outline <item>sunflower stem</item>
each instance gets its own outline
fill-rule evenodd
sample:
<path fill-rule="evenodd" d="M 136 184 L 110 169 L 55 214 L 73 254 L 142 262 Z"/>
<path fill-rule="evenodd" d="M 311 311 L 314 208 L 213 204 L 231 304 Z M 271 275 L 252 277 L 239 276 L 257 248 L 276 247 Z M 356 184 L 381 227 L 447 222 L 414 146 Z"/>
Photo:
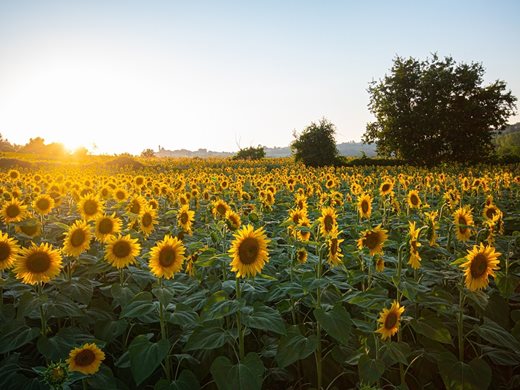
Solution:
<path fill-rule="evenodd" d="M 458 332 L 458 343 L 459 361 L 464 362 L 464 348 L 463 325 L 463 317 L 464 295 L 464 288 L 462 282 L 461 282 L 459 294 L 459 312 L 457 324 Z"/>
<path fill-rule="evenodd" d="M 164 312 L 164 306 L 161 300 L 159 300 L 159 311 L 161 334 L 161 338 L 164 340 L 168 340 L 168 337 L 165 323 Z M 169 382 L 171 380 L 171 376 L 170 367 L 171 369 L 170 357 L 169 352 L 166 357 L 165 365 L 164 369 L 166 376 Z M 159 278 L 159 286 L 162 290 L 163 284 L 162 278 Z"/>
<path fill-rule="evenodd" d="M 124 275 L 123 268 L 119 268 L 120 284 L 121 287 L 125 286 L 124 285 Z"/>
<path fill-rule="evenodd" d="M 37 286 L 37 292 L 40 302 L 39 309 L 40 313 L 41 327 L 41 334 L 45 336 L 47 333 L 47 322 L 45 314 L 43 307 L 43 299 L 42 301 L 43 293 L 43 283 L 39 282 Z"/>
<path fill-rule="evenodd" d="M 320 390 L 322 389 L 322 352 L 321 331 L 321 327 L 318 321 L 316 324 L 316 330 L 318 342 L 315 356 L 317 376 L 317 389 Z M 318 280 L 321 279 L 322 273 L 322 252 L 321 248 L 317 244 L 318 256 L 318 263 L 316 271 L 316 276 Z M 317 309 L 321 309 L 321 290 L 320 285 L 318 282 L 316 305 Z"/>
<path fill-rule="evenodd" d="M 239 340 L 239 361 L 243 361 L 245 353 L 244 352 L 244 335 L 241 320 L 241 312 L 239 309 L 237 312 L 237 324 Z M 241 297 L 241 290 L 240 281 L 238 276 L 236 276 L 236 297 L 237 301 L 240 301 Z"/>

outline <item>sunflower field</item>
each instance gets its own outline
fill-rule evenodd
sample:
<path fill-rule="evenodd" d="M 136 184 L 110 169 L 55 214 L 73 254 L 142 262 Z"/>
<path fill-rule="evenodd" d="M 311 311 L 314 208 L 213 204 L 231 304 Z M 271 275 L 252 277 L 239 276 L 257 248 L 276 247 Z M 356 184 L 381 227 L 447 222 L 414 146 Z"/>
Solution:
<path fill-rule="evenodd" d="M 488 389 L 520 388 L 520 166 L 513 166 L 382 167 L 306 168 L 283 159 L 259 162 L 155 160 L 136 171 L 112 168 L 57 166 L 49 170 L 15 169 L 0 171 L 0 389 L 8 389 L 282 389 Z"/>

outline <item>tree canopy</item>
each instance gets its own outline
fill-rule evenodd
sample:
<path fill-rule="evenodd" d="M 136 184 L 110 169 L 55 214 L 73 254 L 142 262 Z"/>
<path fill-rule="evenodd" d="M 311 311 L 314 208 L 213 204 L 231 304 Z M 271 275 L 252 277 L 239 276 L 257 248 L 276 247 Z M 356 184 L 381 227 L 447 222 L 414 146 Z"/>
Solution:
<path fill-rule="evenodd" d="M 264 147 L 259 145 L 258 147 L 253 147 L 251 146 L 247 148 L 241 148 L 233 158 L 235 160 L 259 160 L 265 157 L 265 149 Z"/>
<path fill-rule="evenodd" d="M 498 80 L 488 85 L 483 85 L 484 66 L 479 63 L 457 63 L 450 57 L 440 58 L 434 54 L 431 59 L 423 61 L 412 58 L 396 57 L 389 75 L 378 81 L 371 82 L 368 91 L 370 95 L 369 109 L 376 116 L 376 121 L 368 124 L 363 139 L 365 143 L 376 143 L 378 154 L 386 157 L 393 156 L 417 163 L 432 163 L 444 161 L 476 162 L 489 157 L 493 152 L 493 135 L 505 127 L 509 117 L 515 113 L 516 99 L 510 91 L 506 91 L 505 81 Z"/>
<path fill-rule="evenodd" d="M 335 125 L 323 117 L 319 123 L 312 123 L 303 130 L 301 134 L 294 133 L 295 140 L 290 145 L 296 161 L 301 161 L 307 166 L 319 166 L 334 165 L 338 163 L 338 152 L 335 140 Z"/>

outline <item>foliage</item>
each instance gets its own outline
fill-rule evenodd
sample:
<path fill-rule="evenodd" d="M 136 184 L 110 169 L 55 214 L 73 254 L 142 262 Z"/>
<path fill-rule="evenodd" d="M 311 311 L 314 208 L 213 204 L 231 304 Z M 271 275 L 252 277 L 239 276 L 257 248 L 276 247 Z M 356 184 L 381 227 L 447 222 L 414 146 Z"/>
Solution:
<path fill-rule="evenodd" d="M 498 80 L 488 85 L 483 85 L 484 67 L 479 63 L 456 63 L 450 56 L 440 60 L 436 54 L 430 59 L 422 61 L 412 58 L 396 57 L 390 73 L 381 80 L 371 82 L 368 90 L 370 94 L 369 108 L 376 117 L 376 121 L 368 124 L 363 138 L 364 142 L 377 144 L 378 153 L 384 156 L 395 156 L 412 162 L 435 163 L 442 161 L 456 161 L 463 162 L 482 161 L 493 152 L 492 138 L 494 133 L 504 128 L 509 117 L 514 114 L 516 98 L 506 88 L 505 81 Z"/>
<path fill-rule="evenodd" d="M 520 123 L 518 123 L 507 127 L 502 134 L 496 136 L 494 140 L 496 147 L 496 152 L 499 157 L 514 157 L 512 156 L 520 157 Z"/>
<path fill-rule="evenodd" d="M 153 149 L 149 148 L 145 149 L 141 152 L 141 157 L 146 158 L 150 158 L 155 157 L 155 153 Z"/>
<path fill-rule="evenodd" d="M 258 147 L 252 147 L 244 148 L 239 150 L 236 155 L 233 156 L 233 160 L 260 160 L 264 158 L 266 153 L 265 154 L 265 149 L 264 147 L 259 145 Z"/>
<path fill-rule="evenodd" d="M 335 140 L 335 125 L 325 118 L 323 118 L 317 123 L 313 122 L 302 131 L 299 135 L 294 133 L 295 140 L 291 143 L 291 149 L 296 161 L 301 161 L 307 166 L 317 167 L 337 164 L 338 160 L 338 152 Z"/>
<path fill-rule="evenodd" d="M 306 168 L 286 160 L 244 161 L 155 159 L 138 170 L 108 170 L 105 165 L 59 166 L 44 170 L 39 164 L 16 171 L 9 169 L 0 170 L 0 231 L 24 248 L 45 243 L 62 250 L 70 226 L 82 218 L 77 208 L 85 194 L 98 194 L 105 214 L 121 220 L 122 235 L 130 235 L 143 248 L 131 265 L 117 270 L 104 259 L 107 245 L 96 236 L 78 257 L 63 256 L 62 273 L 43 285 L 24 285 L 12 267 L 2 270 L 0 317 L 0 389 L 45 388 L 44 383 L 64 383 L 64 388 L 115 389 L 149 388 L 166 389 L 451 388 L 466 389 L 517 388 L 520 380 L 520 232 L 520 166 L 477 165 L 469 169 L 453 164 L 431 169 L 403 165 L 396 167 L 354 166 Z M 215 199 L 222 200 L 246 224 L 266 230 L 269 259 L 255 277 L 237 279 L 231 269 L 230 247 L 236 236 L 226 214 L 214 213 Z M 485 288 L 473 292 L 465 287 L 463 269 L 468 252 L 477 242 L 492 245 L 500 253 L 499 266 Z M 183 268 L 173 279 L 156 279 L 149 266 L 151 249 L 168 234 L 181 240 L 185 248 Z M 70 350 L 92 342 L 106 355 L 98 372 L 88 375 L 63 369 Z M 396 334 L 383 341 L 377 332 L 382 311 L 396 300 L 405 308 Z M 362 233 L 379 225 L 389 233 L 381 255 L 372 256 L 356 244 Z M 336 266 L 330 262 L 331 238 L 320 234 L 320 216 L 328 207 L 334 210 L 340 256 Z M 23 221 L 6 223 L 5 205 L 14 197 L 26 208 Z M 196 213 L 191 234 L 183 231 L 178 222 L 182 204 Z M 33 201 L 42 194 L 50 194 L 56 205 L 47 215 L 38 215 Z M 144 211 L 156 206 L 152 232 L 146 232 L 134 203 L 142 203 Z M 452 216 L 461 205 L 470 207 L 473 218 L 472 226 L 459 226 Z M 365 194 L 371 199 L 371 218 L 359 218 L 358 199 Z M 488 202 L 502 212 L 502 217 L 490 222 L 483 213 Z M 32 238 L 20 230 L 32 223 L 42 224 L 39 233 Z M 420 267 L 414 270 L 408 263 L 412 248 L 420 253 Z M 415 189 L 422 202 L 418 208 L 411 207 L 407 195 Z M 471 229 L 468 242 L 456 238 L 457 229 Z M 308 224 L 295 223 L 294 212 L 299 211 Z M 0 265 L 5 264 L 5 235 L 0 253 Z M 298 249 L 307 251 L 306 261 L 299 262 Z M 382 196 L 381 185 L 390 184 L 390 192 Z M 116 198 L 117 189 L 124 189 L 124 199 Z M 418 229 L 411 235 L 410 222 Z M 87 222 L 94 232 L 95 220 Z"/>

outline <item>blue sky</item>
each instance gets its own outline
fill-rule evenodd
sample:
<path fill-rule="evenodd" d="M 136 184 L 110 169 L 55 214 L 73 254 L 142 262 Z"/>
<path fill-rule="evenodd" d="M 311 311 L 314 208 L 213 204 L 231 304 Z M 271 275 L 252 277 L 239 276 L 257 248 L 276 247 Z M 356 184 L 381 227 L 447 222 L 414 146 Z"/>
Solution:
<path fill-rule="evenodd" d="M 372 117 L 368 110 L 368 83 L 387 74 L 395 56 L 425 58 L 435 51 L 441 56 L 451 55 L 458 62 L 481 61 L 486 69 L 486 82 L 503 79 L 516 97 L 520 97 L 520 23 L 520 1 L 240 1 L 7 1 L 0 2 L 0 133 L 13 142 L 24 143 L 31 137 L 42 136 L 48 141 L 59 141 L 71 148 L 83 145 L 97 153 L 139 152 L 149 147 L 225 150 L 232 151 L 252 145 L 285 146 L 291 142 L 293 133 L 324 116 L 337 125 L 337 141 L 359 140 Z M 510 122 L 520 121 L 518 114 Z"/>

